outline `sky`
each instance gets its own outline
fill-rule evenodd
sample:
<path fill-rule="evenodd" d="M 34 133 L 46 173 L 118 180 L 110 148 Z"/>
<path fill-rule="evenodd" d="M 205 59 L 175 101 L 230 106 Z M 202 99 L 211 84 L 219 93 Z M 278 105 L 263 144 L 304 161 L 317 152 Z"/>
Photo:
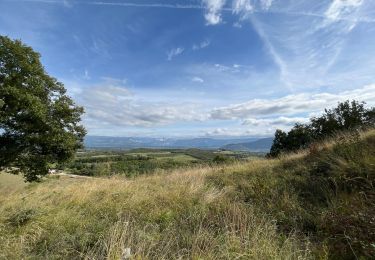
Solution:
<path fill-rule="evenodd" d="M 39 52 L 47 73 L 61 81 L 77 104 L 86 108 L 83 122 L 90 135 L 113 136 L 181 137 L 272 136 L 276 129 L 288 130 L 297 122 L 306 123 L 309 118 L 320 114 L 324 109 L 336 106 L 337 102 L 352 99 L 366 101 L 368 106 L 375 106 L 375 1 L 370 0 L 126 0 L 0 0 L 0 34 L 19 39 Z"/>

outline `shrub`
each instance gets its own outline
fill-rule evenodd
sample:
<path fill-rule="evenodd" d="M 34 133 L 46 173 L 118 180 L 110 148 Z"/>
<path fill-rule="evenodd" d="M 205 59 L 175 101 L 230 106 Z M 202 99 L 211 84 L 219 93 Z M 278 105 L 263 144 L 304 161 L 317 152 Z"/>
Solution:
<path fill-rule="evenodd" d="M 33 218 L 33 217 L 36 213 L 37 212 L 33 209 L 25 208 L 27 209 L 21 209 L 14 213 L 9 216 L 7 220 L 7 223 L 14 227 L 19 227 L 25 224 Z"/>
<path fill-rule="evenodd" d="M 327 110 L 326 108 L 323 116 L 311 118 L 309 124 L 301 124 L 297 123 L 287 134 L 281 130 L 276 130 L 274 140 L 268 157 L 275 157 L 284 152 L 288 152 L 295 151 L 306 148 L 312 143 L 321 140 L 339 132 L 358 129 L 375 126 L 375 107 L 367 109 L 364 107 L 365 103 L 356 101 L 354 100 L 350 102 L 348 100 L 339 104 L 336 108 Z"/>

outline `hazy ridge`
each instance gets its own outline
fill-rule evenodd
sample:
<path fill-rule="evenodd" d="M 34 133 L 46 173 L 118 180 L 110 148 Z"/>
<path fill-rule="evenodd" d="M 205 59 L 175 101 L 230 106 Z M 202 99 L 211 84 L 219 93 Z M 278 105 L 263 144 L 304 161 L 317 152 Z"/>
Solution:
<path fill-rule="evenodd" d="M 87 136 L 85 139 L 85 148 L 120 148 L 124 149 L 141 148 L 193 148 L 212 149 L 216 149 L 229 144 L 253 142 L 259 139 L 255 137 L 231 138 L 209 138 L 205 137 L 197 138 L 161 138 L 139 137 L 119 137 L 97 136 Z"/>

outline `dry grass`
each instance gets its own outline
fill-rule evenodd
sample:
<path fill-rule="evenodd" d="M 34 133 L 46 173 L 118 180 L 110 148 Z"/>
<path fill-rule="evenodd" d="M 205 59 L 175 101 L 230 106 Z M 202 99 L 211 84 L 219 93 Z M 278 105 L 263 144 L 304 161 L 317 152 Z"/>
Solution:
<path fill-rule="evenodd" d="M 326 247 L 324 239 L 318 240 L 314 233 L 319 226 L 319 217 L 315 217 L 318 212 L 325 212 L 325 216 L 330 216 L 328 206 L 319 200 L 320 191 L 313 191 L 309 175 L 312 169 L 311 159 L 305 159 L 312 151 L 303 152 L 276 160 L 256 160 L 229 165 L 176 170 L 168 173 L 160 172 L 150 176 L 137 178 L 130 180 L 118 177 L 109 178 L 73 179 L 64 176 L 51 177 L 40 183 L 25 186 L 20 180 L 0 174 L 0 208 L 0 259 L 122 259 L 130 252 L 132 259 L 295 259 L 326 258 L 330 253 Z M 335 147 L 336 143 L 332 140 L 322 144 L 316 149 L 323 153 Z M 361 134 L 361 140 L 375 136 L 375 130 Z M 363 159 L 368 168 L 372 155 L 368 154 Z M 349 167 L 352 161 L 344 161 L 339 167 Z M 306 191 L 311 191 L 314 197 L 310 198 Z M 310 244 L 308 237 L 313 238 L 314 243 Z M 329 200 L 334 203 L 333 197 Z"/>
<path fill-rule="evenodd" d="M 35 184 L 10 195 L 5 194 L 4 190 L 0 190 L 3 201 L 0 207 L 0 231 L 2 235 L 0 241 L 0 258 L 10 259 L 51 258 L 120 259 L 126 248 L 130 248 L 133 257 L 144 259 L 174 259 L 178 258 L 209 259 L 232 259 L 236 258 L 267 259 L 287 259 L 308 258 L 307 244 L 299 242 L 292 234 L 286 237 L 279 235 L 274 221 L 250 207 L 239 204 L 234 204 L 226 198 L 226 190 L 209 185 L 206 180 L 206 176 L 217 174 L 221 172 L 241 170 L 256 167 L 260 163 L 253 161 L 248 163 L 214 168 L 207 167 L 190 170 L 177 171 L 129 180 L 117 177 L 106 179 L 72 179 L 67 177 L 51 178 L 39 184 Z"/>

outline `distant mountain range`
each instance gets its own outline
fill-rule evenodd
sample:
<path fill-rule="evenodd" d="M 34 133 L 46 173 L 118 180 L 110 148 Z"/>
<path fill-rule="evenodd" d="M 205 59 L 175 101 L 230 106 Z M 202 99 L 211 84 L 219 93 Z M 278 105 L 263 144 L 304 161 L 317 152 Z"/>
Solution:
<path fill-rule="evenodd" d="M 268 146 L 267 142 L 268 138 L 263 139 L 253 138 L 192 138 L 188 139 L 170 138 L 160 138 L 138 137 L 117 137 L 95 136 L 86 136 L 84 143 L 86 148 L 111 149 L 123 149 L 146 148 L 189 148 L 212 149 L 216 149 L 223 148 L 229 150 L 234 150 L 238 146 L 238 150 L 251 151 L 254 147 L 255 151 L 260 151 L 267 150 Z M 248 147 L 247 149 L 243 149 L 244 147 Z M 249 146 L 248 144 L 254 144 Z"/>
<path fill-rule="evenodd" d="M 273 139 L 274 138 L 264 138 L 254 141 L 250 142 L 246 142 L 231 144 L 225 145 L 221 148 L 226 150 L 239 151 L 261 152 L 269 152 L 270 149 L 272 145 Z"/>

